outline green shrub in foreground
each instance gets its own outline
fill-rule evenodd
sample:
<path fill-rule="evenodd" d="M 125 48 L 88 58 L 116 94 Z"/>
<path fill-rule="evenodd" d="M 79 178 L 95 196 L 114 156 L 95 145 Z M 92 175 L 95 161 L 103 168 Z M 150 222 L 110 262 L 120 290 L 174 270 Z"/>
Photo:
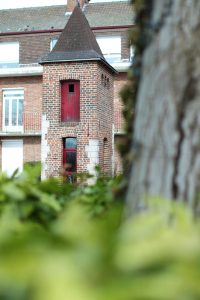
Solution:
<path fill-rule="evenodd" d="M 200 287 L 199 283 L 200 273 L 200 225 L 198 220 L 194 221 L 191 212 L 182 205 L 161 200 L 149 200 L 149 210 L 122 222 L 123 208 L 121 203 L 113 201 L 110 190 L 116 189 L 115 181 L 100 178 L 96 185 L 88 187 L 80 186 L 63 186 L 52 179 L 40 183 L 32 174 L 25 174 L 20 178 L 12 180 L 2 177 L 0 183 L 1 194 L 0 231 L 0 299 L 19 300 L 28 299 L 39 300 L 67 300 L 131 300 L 135 299 L 168 300 L 191 300 L 200 299 Z M 23 215 L 22 205 L 30 201 L 34 207 Z M 8 184 L 16 189 L 15 194 L 9 193 Z M 96 205 L 102 209 L 95 209 Z"/>

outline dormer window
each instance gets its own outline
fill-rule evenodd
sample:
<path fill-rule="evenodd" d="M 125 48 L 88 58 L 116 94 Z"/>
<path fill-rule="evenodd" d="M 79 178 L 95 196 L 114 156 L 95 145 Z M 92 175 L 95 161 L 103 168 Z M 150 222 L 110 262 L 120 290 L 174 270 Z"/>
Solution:
<path fill-rule="evenodd" d="M 108 62 L 112 64 L 113 63 L 120 62 L 121 60 L 121 37 L 119 36 L 97 36 L 96 39 L 103 54 L 105 58 Z"/>
<path fill-rule="evenodd" d="M 58 40 L 58 38 L 52 38 L 50 44 L 50 51 L 54 48 Z"/>
<path fill-rule="evenodd" d="M 0 44 L 0 68 L 15 67 L 17 67 L 19 63 L 19 43 L 17 42 L 5 42 L 1 43 Z"/>

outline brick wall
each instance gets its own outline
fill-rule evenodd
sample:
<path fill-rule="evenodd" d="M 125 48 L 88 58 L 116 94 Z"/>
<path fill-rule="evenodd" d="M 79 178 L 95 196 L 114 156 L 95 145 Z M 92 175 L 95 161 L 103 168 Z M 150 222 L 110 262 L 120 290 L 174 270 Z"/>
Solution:
<path fill-rule="evenodd" d="M 24 163 L 29 162 L 40 162 L 41 160 L 41 137 L 26 137 L 24 138 L 23 139 L 24 146 L 23 149 Z"/>
<path fill-rule="evenodd" d="M 50 52 L 50 43 L 52 38 L 58 38 L 60 34 L 52 33 L 47 33 L 43 34 L 39 33 L 34 33 L 36 34 L 26 34 L 20 35 L 6 36 L 0 37 L 0 42 L 19 42 L 19 63 L 22 64 L 38 63 L 41 57 L 45 55 L 46 53 Z"/>
<path fill-rule="evenodd" d="M 19 51 L 19 63 L 24 64 L 37 63 L 40 59 L 43 56 L 50 51 L 50 43 L 52 38 L 58 38 L 60 33 L 40 33 L 26 34 L 26 33 L 22 35 L 0 36 L 0 42 L 13 42 L 18 41 L 20 46 Z M 121 36 L 121 48 L 122 52 L 121 59 L 129 59 L 130 55 L 129 44 L 127 30 L 122 30 L 94 30 L 94 33 L 96 36 L 101 35 L 106 36 L 110 36 L 114 35 Z"/>
<path fill-rule="evenodd" d="M 43 111 L 42 156 L 42 161 L 45 172 L 44 176 L 57 176 L 62 172 L 63 156 L 63 150 L 62 139 L 66 137 L 76 137 L 78 142 L 78 146 L 77 153 L 78 161 L 77 172 L 87 172 L 91 167 L 93 161 L 102 164 L 103 158 L 103 140 L 105 137 L 108 141 L 109 147 L 110 163 L 112 159 L 112 125 L 113 121 L 112 114 L 112 108 L 113 82 L 111 73 L 97 62 L 81 62 L 79 63 L 68 63 L 44 65 L 43 82 Z M 80 122 L 76 123 L 61 123 L 60 118 L 61 107 L 60 106 L 61 101 L 60 86 L 60 81 L 70 79 L 80 80 Z M 109 88 L 105 86 L 102 89 L 102 84 L 101 78 L 102 74 L 110 79 Z M 111 163 L 106 168 L 111 172 Z M 100 152 L 99 158 L 95 157 Z"/>
<path fill-rule="evenodd" d="M 121 132 L 119 133 L 123 132 L 123 128 L 124 122 L 122 112 L 123 106 L 122 101 L 120 96 L 120 92 L 122 88 L 126 82 L 127 78 L 127 74 L 125 73 L 119 73 L 116 77 L 115 75 L 114 86 L 114 119 L 115 131 L 116 133 Z"/>
<path fill-rule="evenodd" d="M 91 99 L 87 110 L 81 112 L 82 118 L 91 118 L 90 125 L 86 122 L 81 124 L 81 130 L 80 125 L 72 124 L 72 126 L 68 128 L 67 132 L 64 131 L 64 125 L 62 125 L 63 129 L 62 137 L 67 135 L 78 136 L 83 129 L 88 132 L 89 135 L 84 137 L 86 139 L 85 144 L 89 143 L 89 139 L 93 138 L 90 133 L 99 134 L 99 142 L 100 152 L 99 163 L 104 166 L 103 168 L 106 172 L 110 172 L 111 168 L 111 159 L 109 163 L 105 163 L 105 158 L 107 154 L 103 152 L 103 148 L 110 150 L 112 138 L 108 133 L 108 129 L 111 126 L 105 127 L 104 118 L 110 119 L 110 125 L 113 121 L 112 119 L 111 121 L 112 111 L 108 110 L 107 104 L 112 102 L 104 100 L 112 98 L 111 94 L 113 81 L 110 78 L 110 89 L 104 88 L 101 82 L 101 77 L 102 73 L 106 76 L 107 72 L 109 73 L 103 66 L 99 67 L 98 71 L 92 66 L 91 71 L 96 73 L 97 82 L 100 84 L 95 92 L 93 88 L 94 81 L 93 74 L 85 76 L 87 84 L 81 86 L 82 90 L 82 96 L 88 88 L 89 94 L 90 94 L 92 88 L 92 92 L 98 94 L 99 100 L 103 108 L 98 108 L 96 118 L 100 119 L 99 124 L 93 120 L 91 115 L 95 108 L 94 101 Z M 16 88 L 20 87 L 24 88 L 24 111 L 27 113 L 24 116 L 24 129 L 27 131 L 39 131 L 40 127 L 40 121 L 42 101 L 42 76 L 38 76 L 34 77 L 26 77 L 4 78 L 0 78 L 0 131 L 2 128 L 2 88 Z M 60 36 L 56 33 L 48 33 L 46 34 L 28 34 L 16 36 L 2 37 L 1 36 L 0 41 L 20 41 L 20 64 L 33 63 L 37 62 L 39 58 L 50 50 L 50 44 L 51 38 Z M 119 95 L 119 91 L 126 81 L 126 73 L 120 73 L 115 77 L 114 84 L 114 116 L 115 132 L 122 132 L 123 124 L 123 120 L 121 112 L 122 106 Z M 122 59 L 129 59 L 129 51 L 127 39 L 127 30 L 116 30 L 108 31 L 103 30 L 101 31 L 95 31 L 95 35 L 121 35 L 122 40 Z M 47 80 L 44 81 L 44 89 L 54 100 L 57 96 L 60 100 L 60 87 L 58 83 L 56 86 L 56 90 L 53 91 L 52 84 L 55 80 L 52 73 L 54 72 L 56 67 L 52 66 L 51 72 L 48 76 L 46 71 L 44 77 L 49 79 L 49 83 L 47 87 Z M 68 79 L 68 76 L 73 79 L 80 77 L 83 79 L 83 73 L 79 76 L 76 74 L 80 74 L 80 69 L 75 68 L 71 73 L 64 71 L 66 74 L 63 79 Z M 83 149 L 78 154 L 84 162 L 85 166 L 79 166 L 79 170 L 85 171 L 87 168 L 88 160 L 87 155 L 82 157 Z M 83 103 L 88 103 L 88 99 L 87 96 L 82 98 Z M 63 71 L 59 71 L 57 75 L 62 77 Z M 59 157 L 58 160 L 62 161 L 62 152 Z M 50 116 L 54 119 L 54 113 Z M 108 97 L 105 97 L 105 93 L 107 93 Z M 88 85 L 90 85 L 89 90 Z"/>
<path fill-rule="evenodd" d="M 114 150 L 114 174 L 118 174 L 122 173 L 122 160 L 120 156 L 120 154 L 118 150 L 118 144 L 123 143 L 123 139 L 124 139 L 123 135 L 124 129 L 124 121 L 122 113 L 123 108 L 123 104 L 119 93 L 126 82 L 127 78 L 127 74 L 125 73 L 120 73 L 115 77 L 114 84 L 114 130 L 115 134 L 114 145 L 115 143 Z"/>
<path fill-rule="evenodd" d="M 113 122 L 113 108 L 112 104 L 113 90 L 113 80 L 107 69 L 98 64 L 98 68 L 93 66 L 88 74 L 84 70 L 89 68 L 84 65 L 83 71 L 80 67 L 76 67 L 69 75 L 69 72 L 62 75 L 62 69 L 59 74 L 59 78 L 68 79 L 70 78 L 75 79 L 86 80 L 85 84 L 81 83 L 82 101 L 83 105 L 87 105 L 87 109 L 82 109 L 81 114 L 81 119 L 86 118 L 84 122 L 82 122 L 82 126 L 80 129 L 80 124 L 74 124 L 65 131 L 65 124 L 62 124 L 63 133 L 61 137 L 82 135 L 80 130 L 84 130 L 84 138 L 85 140 L 83 144 L 87 145 L 90 139 L 98 137 L 100 151 L 99 162 L 105 172 L 110 173 L 112 160 L 105 157 L 108 157 L 107 152 L 112 153 L 110 151 L 112 144 L 112 130 L 111 125 Z M 33 77 L 26 77 L 4 78 L 0 78 L 0 129 L 2 129 L 2 104 L 3 88 L 24 88 L 24 110 L 28 117 L 24 120 L 24 124 L 28 131 L 40 128 L 40 122 L 42 102 L 42 76 L 35 76 Z M 126 80 L 126 73 L 119 73 L 114 80 L 114 112 L 115 132 L 121 132 L 123 127 L 123 121 L 121 112 L 122 104 L 119 96 L 119 92 Z M 44 86 L 48 94 L 52 95 L 53 99 L 60 99 L 60 90 L 59 79 L 56 84 L 57 88 L 55 89 L 52 87 L 55 80 L 54 73 L 56 66 L 53 66 L 49 76 L 46 71 L 44 76 L 49 81 L 48 86 L 46 81 L 44 79 Z M 79 171 L 86 171 L 89 160 L 85 154 L 83 156 L 84 146 L 79 146 L 83 148 L 78 155 L 84 163 L 84 167 L 79 165 Z M 118 154 L 115 150 L 115 169 L 121 170 L 121 162 Z M 56 105 L 53 100 L 52 107 L 57 109 L 57 103 Z M 58 107 L 59 113 L 58 119 L 60 120 L 60 106 Z M 51 114 L 53 120 L 55 111 L 53 110 Z M 40 150 L 37 146 L 38 152 L 37 157 L 40 156 Z M 94 99 L 94 97 L 98 97 L 97 105 Z M 62 162 L 62 151 L 60 154 L 60 162 Z M 93 76 L 92 72 L 96 72 L 96 76 Z M 100 119 L 98 124 L 95 119 Z M 91 98 L 87 97 L 89 93 Z M 109 83 L 107 83 L 107 79 L 109 79 Z M 88 118 L 90 118 L 90 122 L 88 122 Z M 94 78 L 95 80 L 95 88 L 94 85 Z M 81 74 L 84 73 L 85 77 Z M 103 82 L 102 79 L 102 73 L 103 75 Z M 91 95 L 92 90 L 93 95 Z M 98 110 L 94 113 L 96 109 Z M 104 150 L 105 143 L 106 146 Z"/>
<path fill-rule="evenodd" d="M 113 74 L 109 72 L 105 67 L 101 66 L 98 70 L 98 97 L 97 102 L 98 118 L 99 126 L 98 126 L 100 146 L 100 165 L 102 169 L 105 173 L 111 174 L 112 170 L 112 159 L 113 151 L 112 147 L 113 147 L 112 143 L 113 125 L 114 120 L 113 119 L 113 82 L 114 78 Z"/>
<path fill-rule="evenodd" d="M 42 76 L 37 76 L 33 77 L 20 77 L 10 78 L 12 77 L 4 78 L 0 78 L 0 131 L 2 131 L 2 117 L 3 111 L 2 113 L 3 105 L 3 89 L 8 88 L 20 88 L 24 89 L 24 116 L 26 116 L 23 123 L 25 129 L 29 132 L 40 131 L 41 127 L 41 120 L 42 98 Z M 21 135 L 17 136 L 16 135 L 12 136 L 9 135 L 5 136 L 4 133 L 1 136 L 1 140 L 6 139 L 6 140 L 11 139 L 23 139 L 23 150 L 24 162 L 32 162 L 41 160 L 41 137 L 37 136 L 26 136 Z M 0 143 L 0 164 L 2 160 L 2 143 Z"/>
<path fill-rule="evenodd" d="M 40 131 L 41 123 L 42 98 L 42 76 L 34 76 L 30 77 L 16 77 L 0 78 L 0 130 L 2 130 L 2 121 L 3 99 L 3 89 L 8 88 L 20 88 L 24 89 L 24 128 L 28 131 Z"/>

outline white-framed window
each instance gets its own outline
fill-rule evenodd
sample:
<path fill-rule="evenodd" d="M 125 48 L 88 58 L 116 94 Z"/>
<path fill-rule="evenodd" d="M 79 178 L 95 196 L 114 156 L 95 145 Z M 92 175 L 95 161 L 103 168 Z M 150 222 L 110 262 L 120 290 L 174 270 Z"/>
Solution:
<path fill-rule="evenodd" d="M 121 36 L 97 36 L 96 39 L 106 60 L 110 63 L 120 62 L 121 60 Z"/>
<path fill-rule="evenodd" d="M 58 40 L 58 38 L 52 38 L 50 44 L 50 51 L 53 49 L 56 44 Z"/>
<path fill-rule="evenodd" d="M 23 110 L 24 94 L 24 90 L 22 89 L 5 89 L 7 90 L 3 90 L 3 131 L 8 132 L 22 132 L 23 130 Z"/>
<path fill-rule="evenodd" d="M 19 62 L 19 43 L 17 42 L 1 42 L 0 45 L 0 66 L 1 68 L 6 67 L 14 67 L 18 66 Z"/>

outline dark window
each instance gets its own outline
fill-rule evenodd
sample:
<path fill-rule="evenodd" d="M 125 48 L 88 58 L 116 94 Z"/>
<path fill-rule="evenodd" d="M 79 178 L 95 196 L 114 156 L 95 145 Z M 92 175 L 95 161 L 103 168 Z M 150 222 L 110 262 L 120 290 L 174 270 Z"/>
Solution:
<path fill-rule="evenodd" d="M 71 138 L 64 138 L 63 141 L 63 162 L 66 173 L 68 175 L 77 171 L 77 139 L 75 138 Z"/>
<path fill-rule="evenodd" d="M 102 73 L 101 78 L 101 84 L 105 83 L 104 82 L 104 75 Z"/>
<path fill-rule="evenodd" d="M 110 85 L 109 81 L 109 78 L 107 78 L 107 87 L 108 89 Z"/>
<path fill-rule="evenodd" d="M 65 154 L 66 155 L 67 169 L 68 172 L 76 172 L 76 152 L 74 151 L 66 151 Z"/>
<path fill-rule="evenodd" d="M 61 84 L 61 121 L 64 122 L 76 122 L 80 121 L 80 82 L 78 81 L 62 81 Z"/>
<path fill-rule="evenodd" d="M 69 84 L 69 93 L 74 93 L 74 84 Z"/>

